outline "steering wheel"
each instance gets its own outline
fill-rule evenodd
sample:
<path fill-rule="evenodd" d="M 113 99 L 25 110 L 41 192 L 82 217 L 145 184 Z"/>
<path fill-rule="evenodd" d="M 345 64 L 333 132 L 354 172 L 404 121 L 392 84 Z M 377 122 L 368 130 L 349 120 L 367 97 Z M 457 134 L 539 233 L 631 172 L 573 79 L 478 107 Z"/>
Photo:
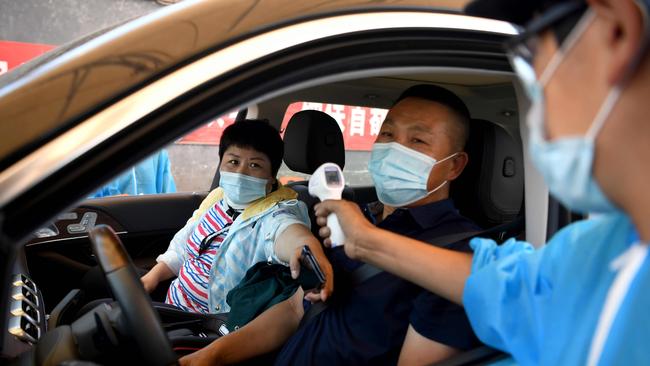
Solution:
<path fill-rule="evenodd" d="M 144 360 L 153 365 L 177 365 L 177 358 L 164 331 L 157 313 L 153 307 L 149 297 L 146 293 L 126 251 L 114 231 L 108 225 L 99 225 L 90 231 L 89 236 L 93 251 L 112 291 L 120 306 L 127 330 L 129 331 L 141 351 Z"/>

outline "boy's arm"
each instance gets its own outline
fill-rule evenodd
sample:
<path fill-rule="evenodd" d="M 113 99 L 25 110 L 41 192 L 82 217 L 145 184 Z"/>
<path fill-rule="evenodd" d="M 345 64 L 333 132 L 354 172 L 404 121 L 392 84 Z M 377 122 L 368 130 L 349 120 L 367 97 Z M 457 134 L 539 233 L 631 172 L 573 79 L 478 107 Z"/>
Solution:
<path fill-rule="evenodd" d="M 332 267 L 324 253 L 320 243 L 306 226 L 299 224 L 292 224 L 279 234 L 275 241 L 274 251 L 278 259 L 284 262 L 288 262 L 290 266 L 292 277 L 296 280 L 300 271 L 300 260 L 303 246 L 308 245 L 324 274 L 326 281 L 319 294 L 308 294 L 308 299 L 312 301 L 320 300 L 324 301 L 330 296 L 333 291 L 333 271 Z"/>
<path fill-rule="evenodd" d="M 166 280 L 175 276 L 175 273 L 163 262 L 159 262 L 148 272 L 140 278 L 146 291 L 149 293 L 156 289 L 157 285 L 162 281 Z"/>
<path fill-rule="evenodd" d="M 443 360 L 457 354 L 459 350 L 429 339 L 421 335 L 414 329 L 412 325 L 409 325 L 400 354 L 398 365 L 429 365 Z"/>
<path fill-rule="evenodd" d="M 195 218 L 200 210 L 196 210 L 191 218 L 186 222 L 185 226 L 174 235 L 167 250 L 156 258 L 157 264 L 151 270 L 141 277 L 141 280 L 145 289 L 149 293 L 155 289 L 160 282 L 178 275 L 181 267 L 186 259 L 185 246 L 188 238 L 196 226 L 197 222 Z"/>
<path fill-rule="evenodd" d="M 303 292 L 300 287 L 292 297 L 268 309 L 243 327 L 216 340 L 204 348 L 179 360 L 180 365 L 224 365 L 238 363 L 270 352 L 281 347 L 296 330 L 304 313 L 302 302 Z"/>

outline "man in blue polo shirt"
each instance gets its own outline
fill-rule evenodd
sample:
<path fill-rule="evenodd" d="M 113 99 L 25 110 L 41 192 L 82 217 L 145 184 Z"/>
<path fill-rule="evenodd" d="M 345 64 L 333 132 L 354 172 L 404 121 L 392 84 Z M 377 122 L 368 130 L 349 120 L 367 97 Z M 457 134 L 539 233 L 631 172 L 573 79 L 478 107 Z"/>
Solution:
<path fill-rule="evenodd" d="M 335 272 L 336 290 L 326 309 L 298 327 L 304 313 L 301 290 L 293 298 L 271 308 L 247 325 L 198 352 L 181 359 L 181 364 L 208 362 L 220 364 L 236 362 L 277 349 L 285 343 L 276 358 L 276 365 L 385 364 L 428 364 L 448 357 L 461 350 L 472 348 L 478 344 L 463 308 L 389 273 L 383 272 L 359 284 L 352 284 L 351 274 L 364 263 L 347 258 L 342 246 L 330 251 L 329 258 Z M 373 147 L 369 168 L 383 207 L 372 220 L 381 228 L 414 238 L 425 239 L 478 230 L 477 226 L 459 214 L 449 196 L 449 182 L 458 177 L 467 163 L 467 154 L 463 151 L 469 128 L 469 113 L 463 102 L 448 90 L 430 85 L 419 85 L 406 90 L 389 112 Z M 470 251 L 467 242 L 463 241 L 446 247 L 460 251 Z"/>

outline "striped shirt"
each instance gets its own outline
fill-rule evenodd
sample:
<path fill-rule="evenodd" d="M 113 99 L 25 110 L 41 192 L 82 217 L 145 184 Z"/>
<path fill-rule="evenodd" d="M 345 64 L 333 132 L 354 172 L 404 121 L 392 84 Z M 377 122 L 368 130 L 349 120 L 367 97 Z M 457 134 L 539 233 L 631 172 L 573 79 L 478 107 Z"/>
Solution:
<path fill-rule="evenodd" d="M 176 306 L 186 311 L 201 313 L 209 313 L 208 302 L 208 286 L 211 268 L 216 254 L 227 235 L 228 230 L 234 219 L 232 211 L 228 213 L 228 207 L 223 198 L 213 205 L 201 218 L 197 226 L 187 239 L 185 247 L 185 260 L 179 271 L 178 276 L 170 285 L 165 302 Z M 201 244 L 204 240 L 209 244 L 201 250 Z M 209 236 L 214 236 L 211 241 Z"/>
<path fill-rule="evenodd" d="M 287 265 L 275 253 L 275 241 L 290 225 L 299 224 L 309 228 L 310 223 L 306 205 L 296 199 L 296 192 L 282 185 L 279 189 L 247 207 L 228 229 L 228 234 L 224 237 L 213 258 L 209 274 L 207 291 L 208 295 L 208 308 L 211 313 L 229 312 L 230 308 L 227 302 L 227 293 L 240 282 L 248 269 L 257 263 L 263 261 Z M 188 238 L 196 232 L 205 215 L 215 204 L 223 199 L 223 189 L 217 188 L 207 196 L 182 229 L 175 234 L 167 250 L 156 258 L 157 262 L 166 264 L 177 277 L 189 256 L 187 248 Z"/>

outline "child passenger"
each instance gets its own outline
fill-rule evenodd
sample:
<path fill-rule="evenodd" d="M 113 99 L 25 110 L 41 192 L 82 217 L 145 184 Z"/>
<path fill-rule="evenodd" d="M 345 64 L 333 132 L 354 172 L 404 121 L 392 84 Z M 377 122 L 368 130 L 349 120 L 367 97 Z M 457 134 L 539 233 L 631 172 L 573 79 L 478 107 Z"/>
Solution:
<path fill-rule="evenodd" d="M 280 184 L 276 177 L 282 161 L 284 149 L 280 134 L 265 120 L 244 120 L 236 123 L 225 129 L 220 142 L 219 153 L 220 185 L 208 195 L 182 229 L 176 233 L 169 246 L 168 250 L 157 258 L 157 264 L 141 279 L 146 290 L 150 292 L 162 281 L 176 276 L 169 288 L 165 302 L 190 312 L 207 313 L 217 313 L 230 311 L 225 297 L 242 279 L 249 268 L 262 261 L 284 264 L 297 264 L 301 247 L 308 245 L 325 271 L 328 283 L 324 287 L 324 294 L 331 292 L 331 268 L 317 239 L 311 234 L 309 218 L 305 204 L 297 200 L 297 192 Z"/>

